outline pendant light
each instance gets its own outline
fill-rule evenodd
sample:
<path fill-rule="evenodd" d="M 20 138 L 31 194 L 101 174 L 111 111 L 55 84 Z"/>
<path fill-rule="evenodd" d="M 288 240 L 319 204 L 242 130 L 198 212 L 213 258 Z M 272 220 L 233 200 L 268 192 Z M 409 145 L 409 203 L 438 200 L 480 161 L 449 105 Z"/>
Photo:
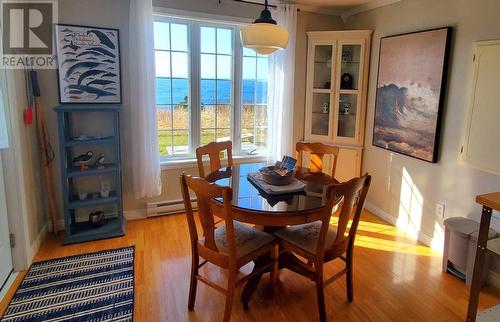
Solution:
<path fill-rule="evenodd" d="M 277 50 L 286 48 L 288 44 L 288 30 L 282 27 L 278 26 L 276 21 L 272 17 L 271 13 L 268 9 L 268 0 L 265 0 L 265 9 L 261 12 L 260 17 L 256 19 L 253 23 L 242 28 L 241 33 L 242 42 L 244 47 L 252 49 L 259 54 L 266 55 L 271 54 Z"/>

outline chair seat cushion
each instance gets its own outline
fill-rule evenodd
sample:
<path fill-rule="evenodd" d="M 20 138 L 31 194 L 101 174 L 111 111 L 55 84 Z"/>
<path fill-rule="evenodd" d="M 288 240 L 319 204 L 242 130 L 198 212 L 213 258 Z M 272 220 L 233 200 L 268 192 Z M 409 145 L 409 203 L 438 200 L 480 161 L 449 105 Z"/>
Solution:
<path fill-rule="evenodd" d="M 256 229 L 237 221 L 233 221 L 235 240 L 237 251 L 237 257 L 241 258 L 274 241 L 275 237 L 272 235 Z M 229 252 L 227 239 L 226 226 L 225 224 L 218 227 L 214 230 L 215 240 L 216 245 L 219 251 L 223 253 Z"/>
<path fill-rule="evenodd" d="M 320 230 L 322 224 L 320 220 L 315 222 L 306 224 L 291 226 L 280 230 L 275 232 L 275 236 L 314 255 L 316 254 Z M 336 231 L 333 227 L 329 227 L 326 238 L 325 245 L 325 249 L 330 248 L 333 244 L 335 240 L 336 236 Z"/>

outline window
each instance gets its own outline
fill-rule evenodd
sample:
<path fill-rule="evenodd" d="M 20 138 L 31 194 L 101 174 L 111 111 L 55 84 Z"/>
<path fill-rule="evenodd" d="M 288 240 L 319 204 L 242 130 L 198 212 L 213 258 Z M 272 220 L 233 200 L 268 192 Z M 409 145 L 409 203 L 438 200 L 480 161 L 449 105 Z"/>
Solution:
<path fill-rule="evenodd" d="M 258 55 L 252 50 L 245 48 L 243 49 L 242 96 L 241 131 L 241 146 L 243 150 L 265 150 L 267 145 L 267 94 L 268 60 L 267 56 Z"/>
<path fill-rule="evenodd" d="M 200 75 L 201 80 L 200 89 L 201 104 L 200 108 L 201 116 L 201 133 L 200 144 L 204 145 L 213 141 L 222 141 L 231 140 L 231 124 L 233 104 L 232 105 L 233 77 L 233 30 L 229 29 L 212 27 L 207 27 L 201 26 L 200 67 L 201 70 Z"/>
<path fill-rule="evenodd" d="M 154 24 L 156 76 L 156 97 L 159 143 L 159 151 L 162 159 L 189 158 L 194 157 L 194 150 L 199 146 L 214 141 L 233 140 L 234 155 L 256 154 L 263 153 L 267 146 L 268 109 L 267 100 L 267 85 L 268 65 L 267 56 L 257 55 L 252 51 L 242 47 L 239 34 L 239 26 L 225 23 L 216 24 L 199 21 L 157 17 Z"/>
<path fill-rule="evenodd" d="M 189 53 L 188 46 L 188 26 L 185 24 L 179 24 L 163 22 L 154 24 L 154 28 L 156 79 L 156 96 L 159 144 L 160 155 L 184 155 L 189 153 L 189 143 L 190 139 L 189 130 L 190 126 L 189 81 L 190 80 L 188 58 Z"/>

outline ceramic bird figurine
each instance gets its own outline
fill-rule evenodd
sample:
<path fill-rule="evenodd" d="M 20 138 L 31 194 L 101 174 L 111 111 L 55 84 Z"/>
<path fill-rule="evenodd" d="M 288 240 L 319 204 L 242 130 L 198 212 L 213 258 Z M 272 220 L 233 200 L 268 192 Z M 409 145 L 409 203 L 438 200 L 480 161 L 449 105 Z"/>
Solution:
<path fill-rule="evenodd" d="M 83 170 L 88 169 L 88 165 L 92 159 L 93 155 L 93 151 L 89 151 L 84 154 L 82 154 L 72 159 L 73 163 L 78 163 L 80 166 L 81 170 Z"/>
<path fill-rule="evenodd" d="M 105 163 L 105 158 L 104 153 L 101 153 L 97 159 L 94 164 L 98 169 L 102 169 L 106 166 L 104 165 Z"/>

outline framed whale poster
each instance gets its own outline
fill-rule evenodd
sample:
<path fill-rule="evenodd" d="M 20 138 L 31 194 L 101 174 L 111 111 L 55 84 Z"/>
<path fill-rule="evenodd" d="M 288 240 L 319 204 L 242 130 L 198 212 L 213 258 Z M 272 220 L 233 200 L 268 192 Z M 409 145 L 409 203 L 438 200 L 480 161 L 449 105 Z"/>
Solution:
<path fill-rule="evenodd" d="M 119 39 L 119 29 L 61 24 L 55 24 L 55 33 L 57 52 L 59 99 L 61 104 L 68 103 L 73 104 L 77 103 L 94 104 L 99 103 L 114 104 L 121 104 L 121 81 Z"/>

